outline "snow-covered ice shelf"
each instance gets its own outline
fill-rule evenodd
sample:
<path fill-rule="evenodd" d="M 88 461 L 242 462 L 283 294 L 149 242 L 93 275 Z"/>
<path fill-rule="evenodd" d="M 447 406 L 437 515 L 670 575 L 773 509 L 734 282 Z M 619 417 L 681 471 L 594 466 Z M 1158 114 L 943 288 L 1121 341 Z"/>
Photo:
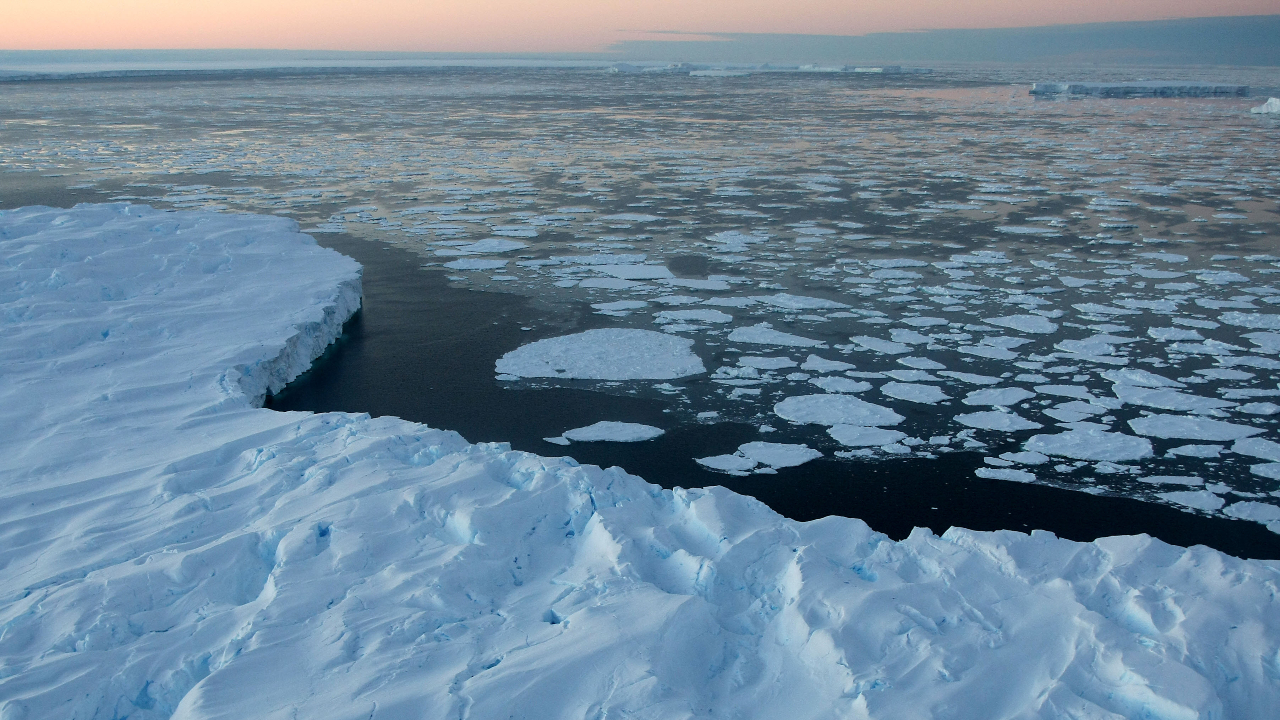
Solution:
<path fill-rule="evenodd" d="M 1280 701 L 1280 620 L 1275 593 L 1280 565 L 1128 536 L 1077 544 L 1042 533 L 918 532 L 898 543 L 849 518 L 796 523 L 724 488 L 664 491 L 622 471 L 522 453 L 392 418 L 336 413 L 280 413 L 254 407 L 314 359 L 359 304 L 360 269 L 274 218 L 160 211 L 117 205 L 0 212 L 3 377 L 0 381 L 0 699 L 3 718 L 684 717 L 709 713 L 738 717 L 1266 717 Z M 778 445 L 761 462 L 781 462 Z"/>

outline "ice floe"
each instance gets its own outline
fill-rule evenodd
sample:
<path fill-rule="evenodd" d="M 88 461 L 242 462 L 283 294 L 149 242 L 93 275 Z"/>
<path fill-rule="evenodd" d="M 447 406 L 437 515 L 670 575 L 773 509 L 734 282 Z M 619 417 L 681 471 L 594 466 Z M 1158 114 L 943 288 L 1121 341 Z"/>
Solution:
<path fill-rule="evenodd" d="M 1109 431 L 1103 426 L 1090 427 L 1079 427 L 1057 434 L 1033 436 L 1024 443 L 1024 450 L 1050 455 L 1090 461 L 1124 462 L 1139 460 L 1152 456 L 1152 445 L 1148 439 Z"/>
<path fill-rule="evenodd" d="M 663 435 L 664 431 L 660 428 L 637 423 L 610 421 L 601 421 L 594 424 L 566 431 L 561 435 L 566 439 L 573 442 L 596 442 L 600 441 L 615 442 L 640 442 L 650 440 Z"/>
<path fill-rule="evenodd" d="M 693 341 L 663 333 L 645 330 L 612 328 L 590 330 L 579 333 L 536 341 L 506 353 L 496 363 L 497 374 L 515 377 L 612 380 L 658 380 L 673 379 L 706 372 L 703 362 L 691 351 Z"/>

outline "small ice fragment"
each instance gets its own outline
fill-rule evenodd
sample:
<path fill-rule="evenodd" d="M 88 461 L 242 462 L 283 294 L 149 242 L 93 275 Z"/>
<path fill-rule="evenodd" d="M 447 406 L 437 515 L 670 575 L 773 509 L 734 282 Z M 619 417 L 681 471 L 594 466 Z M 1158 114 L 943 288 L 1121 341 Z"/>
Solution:
<path fill-rule="evenodd" d="M 1220 445 L 1198 444 L 1190 444 L 1173 448 L 1167 451 L 1167 455 L 1171 457 L 1183 456 L 1187 457 L 1208 458 L 1214 458 L 1219 457 L 1224 448 Z"/>
<path fill-rule="evenodd" d="M 541 340 L 525 345 L 505 354 L 496 364 L 497 373 L 523 377 L 546 377 L 607 380 L 672 379 L 706 372 L 702 362 L 691 350 L 694 341 L 648 330 L 611 328 L 590 330 L 580 333 Z"/>
<path fill-rule="evenodd" d="M 1250 466 L 1251 473 L 1258 476 L 1273 480 L 1280 480 L 1280 463 L 1264 463 Z"/>
<path fill-rule="evenodd" d="M 665 434 L 662 429 L 644 424 L 610 421 L 601 421 L 591 425 L 566 431 L 563 435 L 565 439 L 575 442 L 594 442 L 599 441 L 622 442 L 638 442 L 650 440 Z"/>
<path fill-rule="evenodd" d="M 1028 471 L 1009 468 L 994 468 L 982 467 L 975 469 L 975 475 L 981 478 L 1001 480 L 1026 483 L 1032 483 L 1036 481 L 1036 475 Z"/>
<path fill-rule="evenodd" d="M 826 376 L 810 379 L 810 383 L 830 393 L 857 393 L 864 392 L 873 388 L 870 383 L 837 376 Z"/>
<path fill-rule="evenodd" d="M 621 265 L 601 265 L 593 266 L 592 270 L 623 280 L 640 280 L 665 279 L 673 277 L 671 271 L 663 265 L 630 264 L 623 264 Z"/>
<path fill-rule="evenodd" d="M 1028 420 L 1015 413 L 993 410 L 957 415 L 954 419 L 958 422 L 972 428 L 1005 432 L 1013 432 L 1037 429 L 1044 427 L 1039 423 Z"/>
<path fill-rule="evenodd" d="M 889 382 L 880 387 L 880 392 L 886 396 L 905 401 L 928 404 L 934 404 L 951 398 L 936 386 L 923 384 L 895 382 Z"/>
<path fill-rule="evenodd" d="M 735 454 L 726 454 L 722 455 L 695 459 L 697 463 L 711 469 L 736 474 L 744 474 L 757 466 L 757 461 Z"/>
<path fill-rule="evenodd" d="M 830 436 L 842 445 L 850 447 L 864 447 L 881 446 L 896 443 L 906 438 L 906 434 L 899 431 L 873 427 L 850 425 L 835 425 L 827 430 Z"/>
<path fill-rule="evenodd" d="M 725 323 L 733 321 L 732 315 L 713 309 L 691 309 L 689 310 L 665 310 L 654 313 L 655 321 L 660 323 L 675 322 L 696 322 Z"/>
<path fill-rule="evenodd" d="M 1198 490 L 1196 491 L 1180 491 L 1160 493 L 1157 496 L 1167 501 L 1190 508 L 1211 512 L 1221 509 L 1225 503 L 1223 499 L 1206 490 Z"/>
<path fill-rule="evenodd" d="M 1278 443 L 1260 438 L 1248 438 L 1237 440 L 1231 447 L 1230 451 L 1275 462 L 1280 462 L 1280 443 Z"/>
<path fill-rule="evenodd" d="M 1015 463 L 1031 465 L 1038 465 L 1049 461 L 1049 457 L 1040 453 L 1023 451 L 1021 452 L 1007 452 L 1000 455 L 1000 458 Z"/>
<path fill-rule="evenodd" d="M 1055 332 L 1058 328 L 1057 324 L 1040 315 L 1013 315 L 1009 316 L 990 318 L 984 318 L 984 322 L 995 325 L 1033 334 L 1047 334 Z"/>
<path fill-rule="evenodd" d="M 1196 476 L 1150 476 L 1137 478 L 1142 482 L 1152 484 L 1171 484 L 1191 486 L 1200 486 L 1204 485 L 1204 480 Z"/>
<path fill-rule="evenodd" d="M 965 405 L 984 406 L 1011 406 L 1035 396 L 1033 392 L 1020 388 L 991 388 L 969 392 L 962 401 Z"/>
<path fill-rule="evenodd" d="M 901 342 L 897 342 L 866 336 L 859 336 L 849 338 L 859 349 L 872 351 L 882 354 L 904 354 L 911 351 L 911 346 Z"/>
<path fill-rule="evenodd" d="M 942 371 L 937 374 L 956 379 L 974 385 L 994 385 L 1002 382 L 1002 378 L 955 371 Z"/>
<path fill-rule="evenodd" d="M 570 441 L 566 438 L 561 436 L 559 437 L 549 437 L 543 438 L 544 441 L 553 444 L 564 446 L 570 445 Z"/>
<path fill-rule="evenodd" d="M 461 258 L 444 264 L 444 267 L 454 270 L 494 270 L 506 266 L 509 261 L 472 258 Z"/>
<path fill-rule="evenodd" d="M 1066 457 L 1079 460 L 1120 462 L 1143 459 L 1152 456 L 1152 447 L 1149 440 L 1121 433 L 1111 432 L 1095 427 L 1073 429 L 1062 433 L 1050 435 L 1035 435 L 1024 443 L 1024 450 L 1050 455 Z"/>
<path fill-rule="evenodd" d="M 803 444 L 789 444 L 754 441 L 739 446 L 738 453 L 755 462 L 776 468 L 797 466 L 823 456 L 822 453 Z"/>
<path fill-rule="evenodd" d="M 1159 388 L 1163 387 L 1186 388 L 1185 384 L 1164 377 L 1141 369 L 1104 370 L 1102 377 L 1116 384 L 1123 384 L 1144 387 Z"/>
<path fill-rule="evenodd" d="M 823 373 L 853 369 L 855 366 L 849 363 L 826 359 L 811 353 L 800 368 L 807 371 Z"/>
<path fill-rule="evenodd" d="M 833 426 L 838 425 L 887 426 L 896 425 L 906 419 L 888 408 L 870 403 L 849 395 L 837 394 L 817 394 L 789 397 L 776 404 L 773 410 L 778 416 L 795 423 Z"/>
<path fill-rule="evenodd" d="M 826 344 L 820 341 L 774 330 L 769 323 L 760 323 L 753 326 L 735 328 L 728 336 L 728 341 L 756 344 L 796 347 L 810 347 L 825 348 Z"/>
<path fill-rule="evenodd" d="M 1158 414 L 1132 419 L 1128 423 L 1135 433 L 1146 436 L 1167 439 L 1185 439 L 1209 441 L 1231 441 L 1249 437 L 1264 432 L 1259 428 L 1241 425 L 1201 417 Z"/>

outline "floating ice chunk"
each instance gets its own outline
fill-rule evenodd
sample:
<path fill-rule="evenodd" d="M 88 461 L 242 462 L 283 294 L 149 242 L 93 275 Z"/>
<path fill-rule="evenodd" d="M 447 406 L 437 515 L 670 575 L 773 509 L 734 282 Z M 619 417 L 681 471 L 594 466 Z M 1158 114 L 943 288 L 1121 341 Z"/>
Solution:
<path fill-rule="evenodd" d="M 955 254 L 950 256 L 950 261 L 969 265 L 983 265 L 1006 264 L 1011 263 L 1011 260 L 1007 259 L 1004 252 L 994 251 L 975 251 L 968 254 Z"/>
<path fill-rule="evenodd" d="M 1174 389 L 1141 387 L 1124 384 L 1116 384 L 1113 389 L 1117 398 L 1126 403 L 1168 410 L 1178 410 L 1199 413 L 1207 413 L 1218 408 L 1233 407 L 1237 404 L 1230 401 L 1184 393 Z"/>
<path fill-rule="evenodd" d="M 514 240 L 499 238 L 490 238 L 467 244 L 434 250 L 437 256 L 446 256 L 492 254 L 514 251 L 528 247 L 526 243 Z"/>
<path fill-rule="evenodd" d="M 850 425 L 835 425 L 827 430 L 830 436 L 842 445 L 850 447 L 877 447 L 896 443 L 908 437 L 905 433 L 899 431 L 873 427 Z"/>
<path fill-rule="evenodd" d="M 1186 329 L 1168 327 L 1170 328 L 1150 327 L 1147 332 L 1150 337 L 1159 341 L 1166 342 L 1191 341 L 1204 340 L 1203 336 L 1198 331 Z"/>
<path fill-rule="evenodd" d="M 984 318 L 984 322 L 995 325 L 1012 329 L 1022 332 L 1038 334 L 1048 334 L 1057 331 L 1059 325 L 1042 316 L 1026 314 L 989 318 Z"/>
<path fill-rule="evenodd" d="M 960 346 L 955 349 L 962 353 L 986 358 L 996 360 L 1012 360 L 1018 358 L 1019 354 L 1007 349 L 990 345 L 983 344 L 979 345 Z"/>
<path fill-rule="evenodd" d="M 739 446 L 738 452 L 755 462 L 777 468 L 798 466 L 815 459 L 822 457 L 822 453 L 803 444 L 789 444 L 754 441 Z"/>
<path fill-rule="evenodd" d="M 1092 416 L 1105 413 L 1107 408 L 1087 402 L 1073 400 L 1042 411 L 1046 415 L 1062 422 L 1077 422 Z"/>
<path fill-rule="evenodd" d="M 1239 312 L 1225 312 L 1219 318 L 1222 322 L 1232 325 L 1254 329 L 1271 330 L 1280 330 L 1280 314 L 1245 313 Z"/>
<path fill-rule="evenodd" d="M 825 348 L 826 344 L 820 341 L 774 330 L 770 324 L 763 322 L 753 326 L 736 328 L 729 334 L 728 339 L 732 342 L 740 342 L 752 344 L 773 345 L 791 347 L 808 347 Z"/>
<path fill-rule="evenodd" d="M 882 269 L 871 272 L 870 277 L 879 280 L 914 280 L 924 277 L 919 273 L 912 271 L 892 269 Z"/>
<path fill-rule="evenodd" d="M 775 405 L 774 411 L 778 416 L 795 423 L 827 425 L 893 426 L 902 422 L 905 418 L 886 407 L 870 403 L 848 395 L 838 394 L 818 394 L 788 397 Z"/>
<path fill-rule="evenodd" d="M 578 287 L 587 288 L 617 290 L 644 289 L 653 287 L 639 282 L 610 277 L 594 277 L 584 279 L 577 283 Z"/>
<path fill-rule="evenodd" d="M 804 370 L 822 373 L 839 371 L 853 369 L 855 366 L 849 363 L 826 359 L 811 353 L 800 367 Z"/>
<path fill-rule="evenodd" d="M 1078 288 L 1097 284 L 1096 280 L 1072 277 L 1074 276 L 1060 276 L 1058 279 L 1062 284 L 1072 288 Z"/>
<path fill-rule="evenodd" d="M 1273 480 L 1280 480 L 1280 462 L 1272 462 L 1274 463 L 1255 464 L 1250 467 L 1251 473 L 1258 476 Z"/>
<path fill-rule="evenodd" d="M 995 231 L 1007 234 L 1022 235 L 1028 235 L 1048 237 L 1059 237 L 1061 233 L 1052 228 L 1033 226 L 998 226 Z"/>
<path fill-rule="evenodd" d="M 906 357 L 897 359 L 897 363 L 912 368 L 920 370 L 943 370 L 946 366 L 940 363 L 927 358 L 919 357 Z"/>
<path fill-rule="evenodd" d="M 788 368 L 797 366 L 797 362 L 787 357 L 773 357 L 743 356 L 738 359 L 738 365 L 764 370 L 774 370 Z"/>
<path fill-rule="evenodd" d="M 1259 352 L 1268 353 L 1280 353 L 1280 333 L 1264 332 L 1255 332 L 1242 335 L 1252 343 L 1259 348 Z"/>
<path fill-rule="evenodd" d="M 880 354 L 904 354 L 911 351 L 911 346 L 905 343 L 897 342 L 866 336 L 850 337 L 851 342 L 861 350 L 873 351 Z"/>
<path fill-rule="evenodd" d="M 949 377 L 974 385 L 994 385 L 1002 382 L 1002 378 L 955 371 L 942 371 L 937 374 Z"/>
<path fill-rule="evenodd" d="M 1249 112 L 1256 114 L 1280 114 L 1280 98 L 1270 97 L 1266 102 L 1259 106 L 1251 108 Z"/>
<path fill-rule="evenodd" d="M 593 308 L 600 311 L 609 312 L 622 313 L 647 307 L 648 303 L 644 301 L 628 300 L 621 300 L 619 301 L 596 303 L 592 304 Z"/>
<path fill-rule="evenodd" d="M 1280 463 L 1280 443 L 1260 438 L 1244 438 L 1236 441 L 1231 447 L 1231 451 L 1237 453 Z"/>
<path fill-rule="evenodd" d="M 777 293 L 773 295 L 759 296 L 751 296 L 751 300 L 789 310 L 836 309 L 850 308 L 848 304 L 821 298 L 791 295 L 786 293 Z"/>
<path fill-rule="evenodd" d="M 1020 388 L 992 388 L 969 392 L 962 401 L 965 404 L 979 406 L 985 405 L 992 406 L 1011 406 L 1035 396 L 1033 392 Z"/>
<path fill-rule="evenodd" d="M 622 222 L 639 222 L 644 223 L 660 221 L 661 217 L 649 214 L 633 213 L 620 213 L 601 216 L 602 220 Z"/>
<path fill-rule="evenodd" d="M 893 269 L 894 268 L 917 267 L 927 267 L 928 263 L 917 259 L 901 258 L 895 258 L 891 259 L 873 259 L 867 262 L 870 265 L 879 268 Z"/>
<path fill-rule="evenodd" d="M 692 309 L 688 310 L 670 310 L 660 311 L 654 314 L 655 322 L 696 322 L 725 323 L 733 321 L 733 315 L 712 309 Z"/>
<path fill-rule="evenodd" d="M 957 415 L 954 419 L 958 422 L 971 428 L 1004 432 L 1013 432 L 1037 429 L 1044 427 L 1039 423 L 1029 420 L 1015 413 L 993 410 Z"/>
<path fill-rule="evenodd" d="M 1200 417 L 1162 414 L 1135 418 L 1128 422 L 1133 431 L 1141 435 L 1165 439 L 1173 439 L 1177 438 L 1207 441 L 1231 441 L 1249 437 L 1261 433 L 1262 429 Z"/>
<path fill-rule="evenodd" d="M 873 388 L 870 383 L 837 376 L 823 376 L 825 377 L 814 378 L 809 380 L 810 383 L 828 392 L 835 393 L 857 393 L 864 392 Z"/>
<path fill-rule="evenodd" d="M 749 298 L 743 297 L 732 297 L 728 298 L 720 297 L 716 297 L 702 301 L 703 304 L 724 307 L 735 307 L 739 308 L 754 305 L 755 301 Z M 691 300 L 697 300 L 692 297 Z"/>
<path fill-rule="evenodd" d="M 700 303 L 700 299 L 692 296 L 680 295 L 666 295 L 654 298 L 651 300 L 664 305 L 679 306 Z"/>
<path fill-rule="evenodd" d="M 1180 491 L 1160 493 L 1157 496 L 1169 502 L 1191 508 L 1209 512 L 1217 511 L 1224 506 L 1225 500 L 1206 490 L 1198 490 L 1196 491 Z"/>
<path fill-rule="evenodd" d="M 1214 458 L 1219 457 L 1224 448 L 1219 445 L 1197 444 L 1191 444 L 1173 448 L 1167 451 L 1167 455 L 1172 457 L 1181 456 L 1203 458 Z"/>
<path fill-rule="evenodd" d="M 593 265 L 592 270 L 617 278 L 627 280 L 638 280 L 667 279 L 673 277 L 671 271 L 663 265 L 632 264 L 621 264 L 619 265 Z"/>
<path fill-rule="evenodd" d="M 1139 253 L 1139 257 L 1147 259 L 1156 260 L 1173 263 L 1180 263 L 1187 262 L 1189 258 L 1184 255 L 1162 251 L 1158 252 Z"/>
<path fill-rule="evenodd" d="M 478 270 L 482 271 L 499 269 L 507 265 L 508 261 L 488 259 L 465 258 L 456 260 L 444 264 L 444 267 L 454 270 Z"/>
<path fill-rule="evenodd" d="M 1223 514 L 1233 517 L 1265 523 L 1280 521 L 1280 506 L 1253 501 L 1245 501 L 1232 504 L 1223 510 Z"/>
<path fill-rule="evenodd" d="M 951 398 L 936 386 L 923 384 L 895 382 L 889 382 L 880 387 L 880 392 L 886 396 L 905 401 L 928 404 L 934 404 Z"/>
<path fill-rule="evenodd" d="M 903 318 L 900 322 L 915 327 L 931 327 L 948 325 L 950 322 L 943 318 L 922 316 L 920 317 L 913 317 Z"/>
<path fill-rule="evenodd" d="M 658 280 L 664 285 L 688 288 L 695 290 L 720 291 L 725 291 L 730 289 L 730 285 L 727 281 L 715 279 L 668 278 Z"/>
<path fill-rule="evenodd" d="M 1096 401 L 1097 399 L 1086 387 L 1071 385 L 1037 385 L 1034 388 L 1037 393 L 1071 398 L 1087 401 Z"/>
<path fill-rule="evenodd" d="M 1021 464 L 1034 465 L 1044 464 L 1050 460 L 1048 456 L 1040 453 L 1022 451 L 1024 452 L 1005 452 L 998 457 L 1007 461 Z"/>
<path fill-rule="evenodd" d="M 1152 446 L 1149 440 L 1121 433 L 1112 432 L 1099 428 L 1090 427 L 1073 429 L 1063 433 L 1048 435 L 1035 435 L 1024 443 L 1024 450 L 1080 460 L 1118 462 L 1138 460 L 1152 456 Z"/>
<path fill-rule="evenodd" d="M 591 425 L 570 430 L 563 433 L 563 437 L 574 442 L 595 442 L 599 441 L 620 442 L 639 442 L 653 439 L 664 434 L 662 429 L 647 425 L 635 423 L 610 421 L 601 421 Z"/>
<path fill-rule="evenodd" d="M 1200 486 L 1204 485 L 1204 480 L 1196 476 L 1165 476 L 1148 476 L 1139 478 L 1139 481 L 1150 484 L 1168 484 L 1192 486 Z"/>
<path fill-rule="evenodd" d="M 630 329 L 596 329 L 570 335 L 536 341 L 509 352 L 496 362 L 497 373 L 525 377 L 543 377 L 609 380 L 673 379 L 706 372 L 702 362 L 691 350 L 694 341 L 654 331 Z"/>
<path fill-rule="evenodd" d="M 1280 413 L 1280 405 L 1269 402 L 1257 402 L 1243 404 L 1235 408 L 1236 411 L 1254 415 L 1270 416 Z"/>
<path fill-rule="evenodd" d="M 1034 483 L 1036 480 L 1036 475 L 1032 472 L 1010 468 L 995 468 L 981 467 L 974 470 L 975 475 L 981 478 L 1001 480 L 1026 483 Z"/>
<path fill-rule="evenodd" d="M 559 436 L 557 437 L 547 437 L 543 438 L 544 442 L 562 446 L 566 446 L 570 444 L 570 441 L 564 437 Z"/>
<path fill-rule="evenodd" d="M 1195 373 L 1211 379 L 1222 380 L 1248 380 L 1256 376 L 1248 372 L 1238 370 L 1223 368 L 1208 368 L 1204 369 L 1196 370 Z"/>
<path fill-rule="evenodd" d="M 737 454 L 727 454 L 695 459 L 697 463 L 711 469 L 738 475 L 743 475 L 755 468 L 759 464 L 755 461 Z"/>

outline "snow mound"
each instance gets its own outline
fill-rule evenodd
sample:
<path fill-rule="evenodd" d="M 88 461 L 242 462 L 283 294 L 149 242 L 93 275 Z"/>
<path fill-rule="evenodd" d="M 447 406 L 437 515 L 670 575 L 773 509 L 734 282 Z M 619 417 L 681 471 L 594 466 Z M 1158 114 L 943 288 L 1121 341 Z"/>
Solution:
<path fill-rule="evenodd" d="M 590 330 L 579 333 L 536 341 L 505 354 L 496 364 L 496 373 L 521 377 L 550 377 L 572 379 L 618 380 L 673 379 L 706 372 L 702 362 L 691 350 L 694 341 L 663 333 L 646 330 L 612 328 Z"/>
<path fill-rule="evenodd" d="M 917 531 L 900 543 L 844 517 L 796 523 L 723 488 L 662 490 L 624 472 L 540 457 L 389 417 L 273 412 L 252 405 L 307 365 L 334 338 L 360 298 L 359 266 L 317 246 L 285 219 L 164 212 L 122 205 L 0 212 L 0 362 L 0 505 L 6 536 L 0 568 L 0 716 L 6 718 L 159 718 L 538 717 L 691 717 L 708 713 L 743 718 L 915 717 L 923 715 L 1041 717 L 1268 717 L 1280 701 L 1273 663 L 1280 642 L 1279 563 L 1238 560 L 1204 547 L 1180 549 L 1140 535 L 1077 543 L 1042 532 Z M 1232 514 L 1254 516 L 1263 511 L 1238 502 Z"/>

